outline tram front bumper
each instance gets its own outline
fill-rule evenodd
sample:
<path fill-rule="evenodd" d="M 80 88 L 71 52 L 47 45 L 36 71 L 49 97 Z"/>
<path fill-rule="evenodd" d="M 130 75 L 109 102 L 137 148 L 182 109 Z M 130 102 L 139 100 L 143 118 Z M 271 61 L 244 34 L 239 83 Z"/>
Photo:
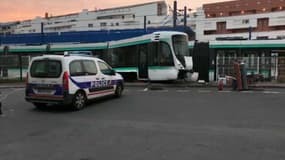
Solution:
<path fill-rule="evenodd" d="M 191 74 L 195 72 L 192 70 L 188 70 L 182 69 L 184 70 L 179 70 L 178 75 L 178 79 L 182 79 L 189 78 L 188 76 L 189 72 Z"/>

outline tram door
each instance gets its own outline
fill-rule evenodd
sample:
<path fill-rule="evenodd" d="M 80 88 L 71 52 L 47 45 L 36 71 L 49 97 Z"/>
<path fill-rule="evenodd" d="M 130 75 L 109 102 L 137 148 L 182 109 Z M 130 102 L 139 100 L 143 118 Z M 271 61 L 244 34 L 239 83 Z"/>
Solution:
<path fill-rule="evenodd" d="M 147 49 L 147 45 L 140 45 L 139 48 L 138 64 L 138 78 L 141 79 L 148 79 L 148 58 Z"/>

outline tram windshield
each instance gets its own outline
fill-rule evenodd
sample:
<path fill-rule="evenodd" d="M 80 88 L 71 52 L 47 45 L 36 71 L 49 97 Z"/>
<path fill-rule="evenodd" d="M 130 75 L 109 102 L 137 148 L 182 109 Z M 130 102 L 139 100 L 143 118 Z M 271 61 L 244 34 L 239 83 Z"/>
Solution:
<path fill-rule="evenodd" d="M 186 36 L 182 35 L 175 35 L 172 37 L 174 50 L 176 55 L 181 56 L 189 56 L 188 45 L 188 41 Z"/>
<path fill-rule="evenodd" d="M 174 35 L 172 38 L 174 51 L 176 56 L 180 62 L 184 65 L 185 65 L 185 61 L 184 56 L 189 56 L 188 43 L 187 36 L 183 35 Z"/>

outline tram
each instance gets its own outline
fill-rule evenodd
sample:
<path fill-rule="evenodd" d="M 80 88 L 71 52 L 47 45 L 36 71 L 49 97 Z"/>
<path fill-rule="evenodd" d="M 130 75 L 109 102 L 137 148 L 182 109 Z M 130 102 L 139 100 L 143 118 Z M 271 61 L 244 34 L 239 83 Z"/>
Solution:
<path fill-rule="evenodd" d="M 193 69 L 199 73 L 199 79 L 202 79 L 206 81 L 216 81 L 219 77 L 227 75 L 234 75 L 233 68 L 233 62 L 236 60 L 240 61 L 244 63 L 247 71 L 247 76 L 257 76 L 262 77 L 262 81 L 268 81 L 275 80 L 284 81 L 285 73 L 285 39 L 275 40 L 220 40 L 205 42 L 189 42 L 188 46 L 191 54 L 190 54 L 193 58 L 194 65 Z"/>
<path fill-rule="evenodd" d="M 37 46 L 8 46 L 8 54 L 28 55 L 33 56 L 33 55 L 52 54 L 59 54 L 68 51 L 87 51 L 92 52 L 92 55 L 104 60 L 112 66 L 115 70 L 123 75 L 125 79 L 129 79 L 134 80 L 134 79 L 156 81 L 165 81 L 181 79 L 193 79 L 193 63 L 192 58 L 189 53 L 188 44 L 188 38 L 187 34 L 181 32 L 167 31 L 160 31 L 149 34 L 132 38 L 115 41 L 112 41 L 100 43 L 59 43 Z"/>

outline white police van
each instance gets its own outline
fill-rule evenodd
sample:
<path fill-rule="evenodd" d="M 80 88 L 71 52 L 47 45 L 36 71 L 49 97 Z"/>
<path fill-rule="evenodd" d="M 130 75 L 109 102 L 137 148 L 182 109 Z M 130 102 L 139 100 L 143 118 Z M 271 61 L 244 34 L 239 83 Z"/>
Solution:
<path fill-rule="evenodd" d="M 42 55 L 44 56 L 34 57 L 31 61 L 27 75 L 26 90 L 26 94 L 25 99 L 30 102 L 31 102 L 38 108 L 44 108 L 48 104 L 58 104 L 71 105 L 76 111 L 84 108 L 87 100 L 108 95 L 115 95 L 116 97 L 120 97 L 124 88 L 124 84 L 122 76 L 114 71 L 107 63 L 100 59 L 93 57 L 66 55 Z"/>

